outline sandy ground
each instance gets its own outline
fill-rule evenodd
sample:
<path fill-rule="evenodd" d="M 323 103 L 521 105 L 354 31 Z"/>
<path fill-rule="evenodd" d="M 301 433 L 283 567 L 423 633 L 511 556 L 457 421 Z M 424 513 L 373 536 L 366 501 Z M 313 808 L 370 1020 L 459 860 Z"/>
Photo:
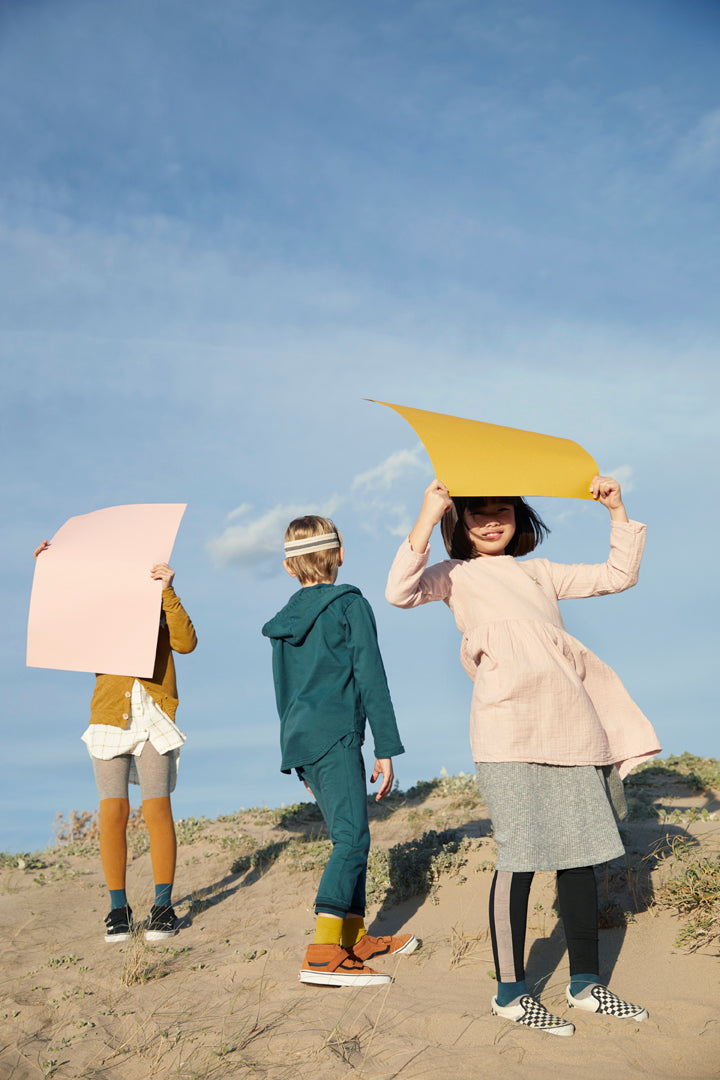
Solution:
<path fill-rule="evenodd" d="M 640 819 L 623 826 L 629 858 L 597 871 L 602 901 L 630 914 L 601 932 L 601 974 L 619 994 L 648 1008 L 651 1018 L 639 1024 L 568 1011 L 563 998 L 568 975 L 562 930 L 554 911 L 554 875 L 536 874 L 530 904 L 527 975 L 547 1007 L 573 1019 L 577 1029 L 574 1038 L 554 1038 L 490 1016 L 493 965 L 487 926 L 487 905 L 494 848 L 483 809 L 467 784 L 446 783 L 373 809 L 373 843 L 379 848 L 407 852 L 427 830 L 460 827 L 466 848 L 432 888 L 396 904 L 372 905 L 369 921 L 377 934 L 410 929 L 423 941 L 417 953 L 375 965 L 395 976 L 391 986 L 357 990 L 311 988 L 297 982 L 297 972 L 313 926 L 312 905 L 323 855 L 314 841 L 323 831 L 310 812 L 247 811 L 231 820 L 182 825 L 174 906 L 183 923 L 175 938 L 151 946 L 139 935 L 127 945 L 103 943 L 103 921 L 108 905 L 97 855 L 91 848 L 56 848 L 24 866 L 6 858 L 0 870 L 0 1079 L 21 1080 L 55 1077 L 88 1080 L 212 1080 L 219 1077 L 326 1078 L 525 1077 L 612 1080 L 646 1076 L 656 1080 L 699 1080 L 720 1077 L 720 968 L 717 944 L 689 954 L 673 944 L 683 920 L 655 903 L 654 895 L 673 868 L 673 858 L 659 864 L 647 854 L 668 837 L 694 838 L 710 854 L 720 849 L 720 799 L 714 792 L 697 793 L 672 780 L 656 781 L 644 790 Z M 153 894 L 149 854 L 132 859 L 127 888 L 137 917 L 147 915 Z M 267 855 L 260 867 L 232 869 L 238 857 L 256 851 Z M 704 808 L 710 819 L 692 821 L 691 807 Z M 391 858 L 389 886 L 402 884 Z M 671 822 L 659 820 L 659 805 L 671 813 Z"/>

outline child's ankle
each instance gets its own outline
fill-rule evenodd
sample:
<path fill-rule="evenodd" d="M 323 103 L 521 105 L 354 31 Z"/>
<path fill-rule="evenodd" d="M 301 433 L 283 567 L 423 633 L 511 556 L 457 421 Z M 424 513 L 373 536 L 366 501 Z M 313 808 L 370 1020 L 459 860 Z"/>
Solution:
<path fill-rule="evenodd" d="M 340 945 L 342 935 L 343 921 L 340 917 L 325 913 L 319 913 L 317 917 L 315 933 L 313 944 L 335 944 Z"/>
<path fill-rule="evenodd" d="M 525 980 L 513 982 L 498 982 L 496 997 L 497 1004 L 502 1007 L 506 1006 L 523 994 L 527 994 L 527 986 Z"/>
<path fill-rule="evenodd" d="M 167 884 L 155 884 L 155 895 L 154 904 L 159 907 L 171 907 L 171 900 L 173 885 L 174 884 L 171 883 Z"/>
<path fill-rule="evenodd" d="M 343 921 L 341 943 L 343 948 L 349 949 L 356 945 L 366 933 L 363 916 L 347 915 Z"/>
<path fill-rule="evenodd" d="M 579 973 L 581 974 L 572 975 L 570 981 L 570 993 L 574 996 L 578 994 L 588 986 L 599 982 L 599 975 L 592 973 Z"/>

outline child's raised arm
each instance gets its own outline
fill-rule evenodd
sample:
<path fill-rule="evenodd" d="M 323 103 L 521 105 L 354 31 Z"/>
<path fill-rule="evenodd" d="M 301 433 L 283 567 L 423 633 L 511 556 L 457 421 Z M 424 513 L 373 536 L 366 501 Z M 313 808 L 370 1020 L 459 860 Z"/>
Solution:
<path fill-rule="evenodd" d="M 628 522 L 628 516 L 622 500 L 621 490 L 619 482 L 613 478 L 596 475 L 591 482 L 590 489 L 594 499 L 609 509 L 611 521 Z"/>
<path fill-rule="evenodd" d="M 417 521 L 409 535 L 409 539 L 412 550 L 420 554 L 426 551 L 432 531 L 452 505 L 447 487 L 435 477 L 424 493 L 421 509 Z"/>

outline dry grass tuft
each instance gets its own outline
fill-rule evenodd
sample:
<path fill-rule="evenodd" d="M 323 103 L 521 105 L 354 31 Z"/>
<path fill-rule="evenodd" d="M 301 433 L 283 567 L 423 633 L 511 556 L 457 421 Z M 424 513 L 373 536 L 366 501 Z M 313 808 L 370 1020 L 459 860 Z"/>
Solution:
<path fill-rule="evenodd" d="M 694 841 L 676 837 L 669 838 L 667 851 L 658 856 L 658 865 L 668 874 L 656 889 L 656 901 L 659 906 L 673 909 L 686 920 L 676 939 L 676 945 L 688 952 L 693 952 L 720 940 L 720 856 L 702 854 Z"/>
<path fill-rule="evenodd" d="M 485 929 L 474 934 L 467 934 L 463 928 L 455 925 L 451 928 L 450 941 L 451 952 L 450 957 L 450 968 L 459 967 L 467 963 L 477 963 L 487 959 L 486 955 L 478 954 L 486 951 L 483 947 L 487 946 L 490 938 L 489 929 Z"/>
<path fill-rule="evenodd" d="M 144 930 L 142 926 L 136 926 L 130 940 L 125 947 L 121 972 L 120 980 L 123 985 L 129 987 L 162 978 L 169 973 L 167 967 L 158 956 L 157 952 L 149 947 L 144 938 Z"/>
<path fill-rule="evenodd" d="M 66 819 L 60 812 L 55 816 L 54 829 L 57 845 L 63 848 L 67 854 L 87 854 L 99 851 L 100 831 L 100 814 L 98 809 L 91 811 L 80 811 L 72 810 Z M 149 849 L 149 838 L 141 808 L 137 807 L 130 812 L 127 828 L 129 850 L 134 854 L 139 854 Z"/>

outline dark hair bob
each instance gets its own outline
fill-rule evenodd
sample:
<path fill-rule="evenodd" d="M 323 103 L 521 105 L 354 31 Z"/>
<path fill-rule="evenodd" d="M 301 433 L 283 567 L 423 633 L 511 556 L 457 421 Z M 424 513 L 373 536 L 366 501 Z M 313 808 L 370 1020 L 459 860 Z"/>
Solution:
<path fill-rule="evenodd" d="M 516 557 L 525 555 L 533 551 L 551 531 L 521 496 L 501 497 L 489 496 L 483 497 L 457 496 L 452 499 L 453 505 L 442 518 L 441 530 L 446 549 L 451 558 L 465 560 L 480 557 L 467 535 L 464 523 L 465 510 L 472 512 L 482 508 L 489 502 L 502 502 L 515 506 L 516 531 L 504 554 Z"/>

